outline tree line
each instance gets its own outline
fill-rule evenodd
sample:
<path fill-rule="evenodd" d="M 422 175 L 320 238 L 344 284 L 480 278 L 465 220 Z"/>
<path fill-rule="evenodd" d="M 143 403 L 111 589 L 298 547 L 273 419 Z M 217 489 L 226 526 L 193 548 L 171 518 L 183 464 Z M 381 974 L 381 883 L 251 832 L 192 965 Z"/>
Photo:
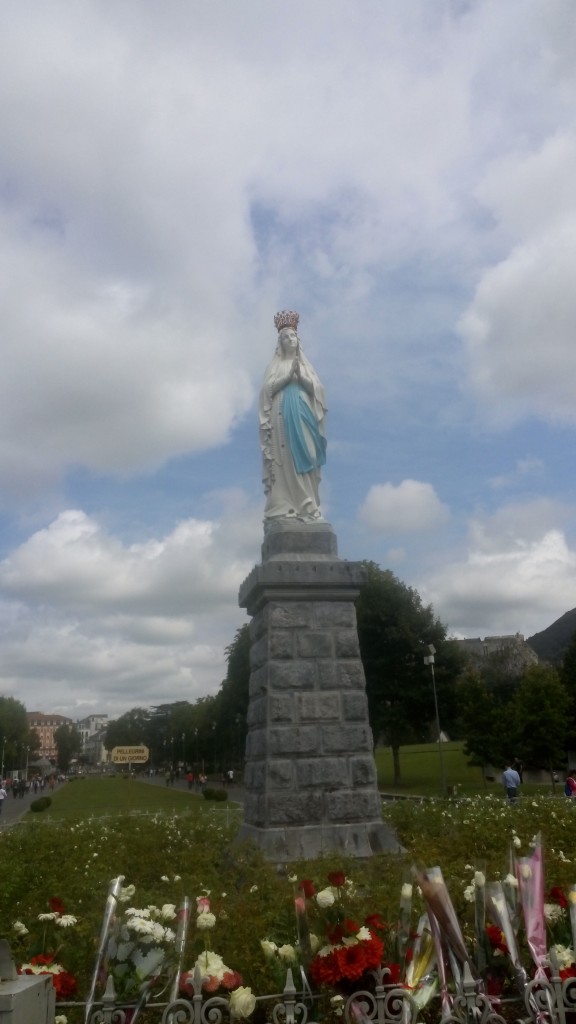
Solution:
<path fill-rule="evenodd" d="M 453 739 L 462 739 L 471 762 L 500 769 L 504 763 L 517 757 L 526 767 L 551 770 L 563 768 L 570 750 L 576 751 L 576 633 L 560 666 L 542 664 L 526 666 L 502 652 L 489 655 L 473 666 L 430 605 L 424 605 L 418 592 L 373 562 L 365 562 L 366 578 L 356 603 L 359 642 L 365 674 L 370 724 L 376 741 L 392 748 L 395 782 L 401 778 L 400 752 L 403 745 L 437 739 L 436 696 L 440 729 Z M 150 751 L 150 764 L 155 767 L 180 766 L 213 771 L 242 765 L 247 727 L 250 666 L 250 637 L 248 624 L 238 629 L 226 652 L 227 670 L 218 692 L 193 702 L 181 701 L 148 708 L 136 707 L 108 725 L 105 744 L 108 751 L 119 745 L 146 745 Z M 27 746 L 32 757 L 36 739 L 27 727 L 25 707 L 13 698 L 0 698 L 0 742 L 4 736 L 6 756 L 13 759 Z M 79 751 L 79 734 L 74 727 L 62 726 L 56 733 L 61 768 Z M 424 661 L 432 645 L 435 650 L 434 668 Z"/>
<path fill-rule="evenodd" d="M 526 667 L 502 653 L 487 656 L 479 667 L 473 667 L 458 643 L 448 637 L 447 630 L 430 605 L 424 605 L 418 592 L 373 562 L 365 562 L 366 579 L 356 603 L 359 640 L 365 674 L 370 723 L 376 741 L 392 747 L 395 781 L 401 778 L 400 752 L 403 745 L 437 739 L 435 688 L 441 730 L 453 739 L 462 739 L 471 762 L 500 769 L 515 757 L 531 768 L 561 769 L 570 749 L 576 750 L 576 636 L 561 666 L 537 665 Z M 196 701 L 162 705 L 151 709 L 136 708 L 109 725 L 106 743 L 108 750 L 117 745 L 144 743 L 150 748 L 152 764 L 183 764 L 203 766 L 211 770 L 242 765 L 247 726 L 250 636 L 247 624 L 238 629 L 227 651 L 227 673 L 217 694 Z M 435 650 L 433 680 L 430 664 L 425 662 L 431 644 Z"/>

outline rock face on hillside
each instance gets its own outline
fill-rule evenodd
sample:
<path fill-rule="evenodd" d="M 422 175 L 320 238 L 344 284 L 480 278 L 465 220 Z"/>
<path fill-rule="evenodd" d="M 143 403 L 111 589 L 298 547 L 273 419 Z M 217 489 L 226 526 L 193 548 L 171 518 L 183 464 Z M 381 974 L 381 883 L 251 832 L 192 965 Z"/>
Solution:
<path fill-rule="evenodd" d="M 562 661 L 565 652 L 576 630 L 576 607 L 566 613 L 544 630 L 528 638 L 527 642 L 536 653 L 540 659 L 552 663 L 558 663 Z"/>

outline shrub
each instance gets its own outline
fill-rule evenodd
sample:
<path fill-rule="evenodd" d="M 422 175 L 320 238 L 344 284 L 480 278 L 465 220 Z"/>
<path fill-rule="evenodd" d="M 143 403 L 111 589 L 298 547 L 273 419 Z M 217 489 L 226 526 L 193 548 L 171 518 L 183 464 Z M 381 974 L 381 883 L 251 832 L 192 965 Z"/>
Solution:
<path fill-rule="evenodd" d="M 30 806 L 30 810 L 34 812 L 41 812 L 45 810 L 52 805 L 52 801 L 51 797 L 47 796 L 43 796 L 31 802 Z"/>
<path fill-rule="evenodd" d="M 228 796 L 227 792 L 225 790 L 208 787 L 205 787 L 202 791 L 203 795 L 206 800 L 223 801 L 227 800 Z"/>

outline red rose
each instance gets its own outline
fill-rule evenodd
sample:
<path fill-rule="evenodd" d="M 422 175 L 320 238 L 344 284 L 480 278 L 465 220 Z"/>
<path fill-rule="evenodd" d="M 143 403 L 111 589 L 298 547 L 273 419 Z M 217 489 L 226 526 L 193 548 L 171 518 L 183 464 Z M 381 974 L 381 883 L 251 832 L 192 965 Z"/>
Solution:
<path fill-rule="evenodd" d="M 368 928 L 378 930 L 387 930 L 387 925 L 382 919 L 380 914 L 376 913 L 370 915 L 365 918 L 365 924 Z"/>
<path fill-rule="evenodd" d="M 346 881 L 346 877 L 343 871 L 336 871 L 328 874 L 327 878 L 331 886 L 338 888 L 343 887 Z"/>
<path fill-rule="evenodd" d="M 504 934 L 498 927 L 492 924 L 486 924 L 486 933 L 492 949 L 496 949 L 504 953 L 508 953 L 508 948 L 505 941 Z"/>
<path fill-rule="evenodd" d="M 61 915 L 65 913 L 65 907 L 63 902 L 59 898 L 53 897 L 48 900 L 48 904 L 52 912 L 57 913 Z"/>
<path fill-rule="evenodd" d="M 563 908 L 567 908 L 567 899 L 561 887 L 552 887 L 546 895 L 548 900 L 552 901 L 558 905 Z"/>
<path fill-rule="evenodd" d="M 346 932 L 350 935 L 356 935 L 360 927 L 358 923 L 352 919 L 345 919 L 343 923 L 343 927 Z"/>
<path fill-rule="evenodd" d="M 313 881 L 308 879 L 304 879 L 299 883 L 299 887 L 304 893 L 307 898 L 311 898 L 315 895 L 316 891 Z"/>

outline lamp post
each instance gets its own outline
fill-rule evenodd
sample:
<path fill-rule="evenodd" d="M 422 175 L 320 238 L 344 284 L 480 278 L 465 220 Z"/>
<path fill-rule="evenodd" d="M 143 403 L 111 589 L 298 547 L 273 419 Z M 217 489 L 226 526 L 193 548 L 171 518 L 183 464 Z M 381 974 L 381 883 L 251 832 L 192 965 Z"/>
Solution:
<path fill-rule="evenodd" d="M 195 743 L 195 769 L 198 773 L 199 765 L 199 759 L 198 736 L 198 729 L 196 726 L 193 731 L 194 731 Z"/>
<path fill-rule="evenodd" d="M 184 731 L 181 736 L 182 742 L 182 755 L 183 769 L 186 770 L 186 735 Z"/>
<path fill-rule="evenodd" d="M 5 743 L 5 738 L 6 737 L 2 736 L 2 749 L 1 758 L 0 779 L 1 783 L 4 779 L 4 765 Z"/>
<path fill-rule="evenodd" d="M 213 745 L 213 762 L 214 774 L 216 774 L 216 722 L 212 723 Z"/>
<path fill-rule="evenodd" d="M 424 664 L 430 666 L 431 670 L 436 722 L 437 736 L 440 770 L 440 782 L 441 794 L 444 796 L 446 792 L 445 775 L 442 745 L 440 721 L 434 670 L 435 655 L 436 651 L 434 645 L 430 644 L 428 646 L 429 654 L 423 658 Z"/>

